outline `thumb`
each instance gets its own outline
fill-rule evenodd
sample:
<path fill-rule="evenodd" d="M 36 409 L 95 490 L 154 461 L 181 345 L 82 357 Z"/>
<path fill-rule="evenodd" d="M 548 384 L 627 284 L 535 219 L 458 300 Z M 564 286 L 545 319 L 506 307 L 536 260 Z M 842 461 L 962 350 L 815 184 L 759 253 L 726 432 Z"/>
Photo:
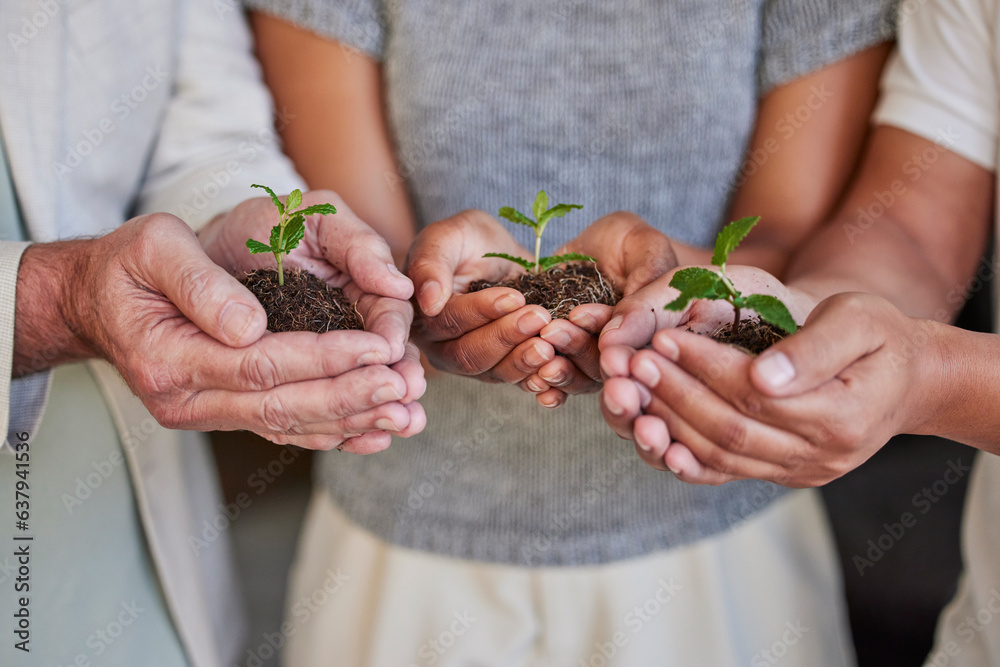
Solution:
<path fill-rule="evenodd" d="M 456 272 L 463 259 L 461 253 L 463 233 L 461 229 L 450 220 L 444 220 L 429 225 L 417 236 L 408 255 L 406 271 L 412 281 L 418 304 L 425 316 L 434 317 L 440 313 L 452 295 Z"/>
<path fill-rule="evenodd" d="M 855 295 L 838 295 L 819 304 L 799 332 L 782 340 L 756 358 L 751 365 L 750 374 L 753 385 L 764 394 L 774 397 L 786 397 L 808 392 L 835 378 L 845 369 L 859 359 L 873 352 L 881 346 L 884 338 L 876 334 L 873 326 L 864 326 L 866 318 L 870 323 L 870 316 L 860 313 L 850 305 L 856 299 Z"/>
<path fill-rule="evenodd" d="M 154 254 L 146 259 L 144 269 L 154 287 L 161 292 L 189 319 L 200 329 L 220 342 L 233 347 L 243 347 L 257 341 L 265 333 L 267 322 L 265 310 L 250 291 L 208 257 L 191 229 L 179 219 L 160 217 L 153 221 L 155 242 L 146 246 L 154 248 Z"/>
<path fill-rule="evenodd" d="M 661 279 L 622 299 L 613 310 L 610 320 L 600 334 L 599 347 L 602 351 L 611 346 L 622 345 L 640 350 L 648 345 L 658 329 L 677 327 L 684 322 L 687 316 L 685 312 L 667 311 L 662 307 L 672 299 L 663 296 L 665 288 L 677 293 Z"/>
<path fill-rule="evenodd" d="M 341 214 L 324 221 L 320 232 L 321 243 L 329 263 L 349 275 L 352 280 L 363 292 L 403 300 L 409 299 L 413 293 L 413 286 L 410 280 L 396 268 L 388 243 L 368 225 L 343 210 Z"/>

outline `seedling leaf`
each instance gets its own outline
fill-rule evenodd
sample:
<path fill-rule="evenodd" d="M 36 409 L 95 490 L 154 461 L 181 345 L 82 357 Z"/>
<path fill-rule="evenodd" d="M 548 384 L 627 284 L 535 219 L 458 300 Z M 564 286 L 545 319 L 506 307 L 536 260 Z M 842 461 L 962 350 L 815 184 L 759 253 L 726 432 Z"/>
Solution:
<path fill-rule="evenodd" d="M 535 263 L 523 258 L 514 256 L 504 253 L 488 253 L 483 255 L 484 258 L 488 258 L 493 257 L 505 259 L 515 263 L 530 271 L 535 265 Z"/>
<path fill-rule="evenodd" d="M 279 236 L 282 230 L 282 225 L 276 225 L 272 227 L 270 235 L 270 242 L 273 252 L 278 252 L 282 249 L 279 246 Z"/>
<path fill-rule="evenodd" d="M 302 204 L 302 195 L 301 190 L 295 189 L 287 196 L 285 205 L 287 211 L 291 212 L 296 210 Z"/>
<path fill-rule="evenodd" d="M 517 224 L 528 226 L 534 228 L 537 224 L 532 220 L 512 207 L 504 207 L 499 210 L 499 216 Z"/>
<path fill-rule="evenodd" d="M 314 214 L 332 215 L 337 213 L 337 210 L 333 204 L 319 204 L 307 207 L 297 212 L 303 216 L 316 215 Z"/>
<path fill-rule="evenodd" d="M 744 298 L 745 305 L 755 311 L 762 319 L 789 334 L 795 333 L 798 327 L 786 306 L 777 298 L 767 295 L 749 295 Z"/>
<path fill-rule="evenodd" d="M 730 253 L 734 250 L 750 231 L 760 220 L 759 216 L 746 217 L 728 224 L 718 235 L 712 260 L 712 265 L 724 267 Z"/>
<path fill-rule="evenodd" d="M 284 206 L 276 194 L 269 187 L 262 185 L 256 184 L 252 184 L 251 187 L 254 188 L 259 188 L 265 190 L 271 197 L 272 201 L 279 211 L 279 215 L 284 215 L 285 210 Z"/>
<path fill-rule="evenodd" d="M 253 239 L 247 239 L 246 245 L 251 254 L 255 254 L 268 253 L 272 252 L 271 247 Z"/>
<path fill-rule="evenodd" d="M 296 214 L 287 224 L 283 236 L 283 244 L 282 251 L 286 254 L 297 247 L 304 235 L 304 217 L 300 214 Z"/>
<path fill-rule="evenodd" d="M 549 200 L 547 193 L 543 190 L 539 192 L 533 205 L 533 213 L 536 219 L 541 223 L 543 214 L 548 210 Z"/>
<path fill-rule="evenodd" d="M 544 257 L 540 259 L 541 268 L 546 271 L 557 265 L 577 261 L 588 261 L 596 263 L 597 259 L 590 256 L 577 253 L 569 253 L 561 255 L 549 257 Z"/>
<path fill-rule="evenodd" d="M 547 211 L 545 211 L 539 218 L 539 224 L 544 226 L 551 219 L 565 216 L 566 214 L 575 209 L 582 209 L 582 205 L 558 204 Z"/>
<path fill-rule="evenodd" d="M 691 300 L 700 298 L 712 300 L 725 298 L 725 287 L 720 276 L 711 270 L 697 267 L 692 267 L 676 272 L 670 282 L 670 286 L 681 291 L 680 295 L 664 307 L 666 310 L 681 311 L 685 309 Z"/>

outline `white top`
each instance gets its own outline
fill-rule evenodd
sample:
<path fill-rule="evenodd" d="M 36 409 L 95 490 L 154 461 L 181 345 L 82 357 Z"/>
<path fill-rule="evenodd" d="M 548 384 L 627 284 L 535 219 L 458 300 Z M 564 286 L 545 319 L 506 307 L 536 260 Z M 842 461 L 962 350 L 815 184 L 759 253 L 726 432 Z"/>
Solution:
<path fill-rule="evenodd" d="M 912 0 L 900 6 L 899 47 L 883 80 L 883 98 L 874 116 L 877 123 L 895 126 L 936 142 L 986 168 L 996 171 L 1000 83 L 998 79 L 1000 48 L 996 36 L 1000 27 L 1000 3 L 996 0 Z M 929 664 L 956 667 L 986 667 L 1000 664 L 1000 521 L 1000 458 L 983 453 L 978 458 L 967 498 L 962 539 L 965 572 L 956 597 L 941 615 Z"/>

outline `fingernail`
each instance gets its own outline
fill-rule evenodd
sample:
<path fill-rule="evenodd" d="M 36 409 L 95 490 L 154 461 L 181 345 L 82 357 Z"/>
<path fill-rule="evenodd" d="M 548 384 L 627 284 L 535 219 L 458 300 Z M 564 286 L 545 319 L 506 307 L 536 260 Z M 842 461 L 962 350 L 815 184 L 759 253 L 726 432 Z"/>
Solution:
<path fill-rule="evenodd" d="M 387 268 L 393 275 L 397 277 L 406 279 L 406 276 L 399 271 L 395 264 L 390 262 L 391 263 L 387 263 Z"/>
<path fill-rule="evenodd" d="M 377 404 L 382 404 L 387 402 L 396 401 L 402 398 L 404 396 L 391 384 L 386 384 L 375 391 L 372 396 L 372 403 Z"/>
<path fill-rule="evenodd" d="M 527 380 L 526 384 L 530 390 L 536 392 L 540 392 L 545 389 L 541 386 L 533 378 Z"/>
<path fill-rule="evenodd" d="M 544 333 L 541 337 L 556 347 L 566 347 L 570 342 L 570 336 L 567 332 L 560 330 L 556 330 L 556 331 Z"/>
<path fill-rule="evenodd" d="M 559 386 L 566 380 L 565 375 L 563 371 L 557 371 L 557 372 L 548 376 L 542 376 L 543 381 L 544 380 L 552 386 Z"/>
<path fill-rule="evenodd" d="M 588 313 L 582 313 L 578 315 L 574 315 L 570 318 L 573 323 L 586 330 L 591 331 L 597 326 L 597 318 Z"/>
<path fill-rule="evenodd" d="M 789 384 L 796 376 L 796 369 L 786 355 L 780 352 L 763 355 L 756 360 L 756 369 L 762 380 L 772 388 L 779 389 Z"/>
<path fill-rule="evenodd" d="M 387 418 L 381 418 L 375 421 L 375 426 L 378 430 L 387 431 L 397 431 L 399 430 L 395 423 L 391 419 Z"/>
<path fill-rule="evenodd" d="M 623 316 L 617 316 L 608 322 L 601 333 L 612 331 L 620 328 L 623 322 Z"/>
<path fill-rule="evenodd" d="M 225 306 L 221 316 L 221 328 L 224 334 L 234 343 L 240 342 L 242 338 L 254 322 L 257 316 L 258 310 L 248 305 L 240 303 L 231 303 Z"/>
<path fill-rule="evenodd" d="M 505 294 L 496 299 L 494 305 L 497 312 L 502 315 L 511 313 L 521 307 L 521 304 L 517 298 L 510 294 Z"/>
<path fill-rule="evenodd" d="M 547 402 L 542 400 L 541 404 L 543 407 L 553 409 L 559 407 L 560 403 L 559 399 L 552 399 Z"/>
<path fill-rule="evenodd" d="M 643 442 L 641 438 L 636 434 L 635 439 L 636 444 L 644 451 L 647 452 L 651 451 L 651 446 Z"/>
<path fill-rule="evenodd" d="M 640 404 L 643 409 L 647 408 L 651 402 L 651 395 L 649 391 L 645 385 L 638 383 L 634 383 L 636 387 L 640 397 Z"/>
<path fill-rule="evenodd" d="M 380 351 L 373 350 L 363 353 L 358 359 L 358 365 L 361 366 L 385 364 L 388 360 Z"/>
<path fill-rule="evenodd" d="M 676 342 L 666 335 L 661 335 L 657 341 L 658 345 L 655 346 L 660 353 L 669 360 L 674 362 L 678 361 L 680 352 Z"/>
<path fill-rule="evenodd" d="M 521 333 L 528 334 L 536 333 L 548 323 L 542 315 L 536 311 L 532 310 L 519 318 L 517 324 L 518 329 Z"/>
<path fill-rule="evenodd" d="M 441 285 L 436 281 L 431 280 L 425 283 L 420 289 L 419 300 L 421 307 L 424 311 L 434 310 L 441 300 L 443 296 L 443 291 Z"/>
<path fill-rule="evenodd" d="M 524 361 L 530 366 L 537 367 L 547 363 L 548 359 L 539 345 L 535 344 L 527 349 L 524 354 Z"/>
<path fill-rule="evenodd" d="M 604 402 L 605 407 L 612 415 L 617 416 L 622 416 L 624 413 L 624 408 L 608 397 L 605 397 Z"/>
<path fill-rule="evenodd" d="M 654 387 L 658 385 L 661 377 L 660 372 L 653 362 L 646 358 L 642 358 L 637 363 L 633 372 L 636 378 L 648 387 Z"/>
<path fill-rule="evenodd" d="M 675 475 L 679 475 L 681 472 L 681 470 L 673 468 L 668 463 L 667 465 L 668 469 L 671 473 Z"/>

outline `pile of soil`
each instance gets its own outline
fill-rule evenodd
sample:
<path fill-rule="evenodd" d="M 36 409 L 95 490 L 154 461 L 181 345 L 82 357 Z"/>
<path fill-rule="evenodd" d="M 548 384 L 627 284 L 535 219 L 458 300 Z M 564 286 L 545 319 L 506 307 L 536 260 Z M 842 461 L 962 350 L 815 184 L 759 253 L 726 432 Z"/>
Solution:
<path fill-rule="evenodd" d="M 258 269 L 247 274 L 240 280 L 255 296 L 263 306 L 267 314 L 268 330 L 274 333 L 296 331 L 306 331 L 321 333 L 333 330 L 364 330 L 362 317 L 340 288 L 332 287 L 310 273 L 296 269 L 285 272 L 283 286 L 278 285 L 278 271 L 271 269 Z"/>
<path fill-rule="evenodd" d="M 716 330 L 711 336 L 716 341 L 737 346 L 743 349 L 755 357 L 788 335 L 782 330 L 762 320 L 758 317 L 741 320 L 739 329 L 735 338 L 732 334 L 733 324 L 729 323 Z"/>
<path fill-rule="evenodd" d="M 616 305 L 621 296 L 610 279 L 601 273 L 592 262 L 567 264 L 539 274 L 528 273 L 500 282 L 475 281 L 470 285 L 469 292 L 474 292 L 497 286 L 512 288 L 519 291 L 524 295 L 526 304 L 544 306 L 554 319 L 561 318 L 566 319 L 571 311 L 578 305 L 596 303 L 612 306 Z"/>

